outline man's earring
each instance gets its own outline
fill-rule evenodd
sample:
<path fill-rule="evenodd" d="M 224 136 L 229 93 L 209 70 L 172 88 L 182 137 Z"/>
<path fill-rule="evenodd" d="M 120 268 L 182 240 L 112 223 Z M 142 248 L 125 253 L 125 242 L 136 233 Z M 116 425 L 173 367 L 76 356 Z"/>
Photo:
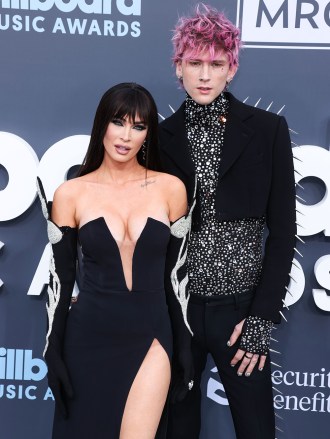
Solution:
<path fill-rule="evenodd" d="M 229 76 L 226 81 L 225 90 L 226 91 L 228 91 L 230 83 L 232 80 L 231 76 L 230 78 Z"/>
<path fill-rule="evenodd" d="M 182 81 L 183 77 L 179 75 L 177 75 L 178 80 L 181 81 Z"/>

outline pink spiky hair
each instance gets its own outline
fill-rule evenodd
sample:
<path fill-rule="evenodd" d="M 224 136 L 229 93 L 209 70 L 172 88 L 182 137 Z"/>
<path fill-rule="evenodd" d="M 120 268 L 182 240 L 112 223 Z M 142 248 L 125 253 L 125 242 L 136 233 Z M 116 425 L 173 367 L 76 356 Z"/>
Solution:
<path fill-rule="evenodd" d="M 172 40 L 174 48 L 173 62 L 176 63 L 185 59 L 193 59 L 198 57 L 201 52 L 209 51 L 211 59 L 220 51 L 224 51 L 228 56 L 230 66 L 234 66 L 238 65 L 238 57 L 241 46 L 240 35 L 240 30 L 222 13 L 208 5 L 200 3 L 196 6 L 193 17 L 180 17 L 177 23 Z"/>

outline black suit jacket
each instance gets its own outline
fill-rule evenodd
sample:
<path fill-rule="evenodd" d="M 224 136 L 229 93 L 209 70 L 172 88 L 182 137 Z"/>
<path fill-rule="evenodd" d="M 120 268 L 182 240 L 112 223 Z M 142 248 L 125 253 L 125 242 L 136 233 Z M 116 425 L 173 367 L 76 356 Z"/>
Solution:
<path fill-rule="evenodd" d="M 243 104 L 228 92 L 229 106 L 222 155 L 218 172 L 218 183 L 216 193 L 216 214 L 219 221 L 265 216 L 269 233 L 266 241 L 262 273 L 250 311 L 251 315 L 255 315 L 279 323 L 281 309 L 292 261 L 296 230 L 295 215 L 295 188 L 293 162 L 290 138 L 287 124 L 284 118 L 275 114 Z M 184 114 L 184 103 L 178 111 L 161 123 L 159 133 L 161 154 L 164 170 L 180 178 L 186 184 L 189 203 L 192 206 L 195 181 L 195 172 L 186 134 Z M 199 192 L 197 188 L 197 202 L 193 218 L 193 228 L 198 229 L 200 222 L 200 213 Z"/>

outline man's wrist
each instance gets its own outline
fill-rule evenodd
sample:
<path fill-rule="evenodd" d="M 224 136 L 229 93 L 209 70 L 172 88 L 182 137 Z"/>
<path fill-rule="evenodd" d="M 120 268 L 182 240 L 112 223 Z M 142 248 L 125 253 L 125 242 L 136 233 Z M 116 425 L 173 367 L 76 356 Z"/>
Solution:
<path fill-rule="evenodd" d="M 240 343 L 240 349 L 253 353 L 263 355 L 267 355 L 270 345 L 270 340 L 273 323 L 272 321 L 263 319 L 263 318 L 255 316 L 248 316 L 245 320 L 242 330 L 241 338 Z"/>

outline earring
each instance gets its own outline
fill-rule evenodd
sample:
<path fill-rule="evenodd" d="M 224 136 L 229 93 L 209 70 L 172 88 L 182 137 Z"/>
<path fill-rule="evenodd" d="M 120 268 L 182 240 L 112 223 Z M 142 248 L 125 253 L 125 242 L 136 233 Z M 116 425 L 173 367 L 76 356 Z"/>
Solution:
<path fill-rule="evenodd" d="M 232 78 L 228 77 L 230 78 L 227 78 L 225 87 L 225 91 L 228 91 L 230 83 L 232 80 Z"/>
<path fill-rule="evenodd" d="M 179 75 L 177 75 L 178 80 L 181 81 L 183 80 L 183 77 Z"/>
<path fill-rule="evenodd" d="M 146 139 L 145 139 L 141 147 L 142 157 L 143 161 L 146 162 L 146 156 L 147 150 Z"/>

